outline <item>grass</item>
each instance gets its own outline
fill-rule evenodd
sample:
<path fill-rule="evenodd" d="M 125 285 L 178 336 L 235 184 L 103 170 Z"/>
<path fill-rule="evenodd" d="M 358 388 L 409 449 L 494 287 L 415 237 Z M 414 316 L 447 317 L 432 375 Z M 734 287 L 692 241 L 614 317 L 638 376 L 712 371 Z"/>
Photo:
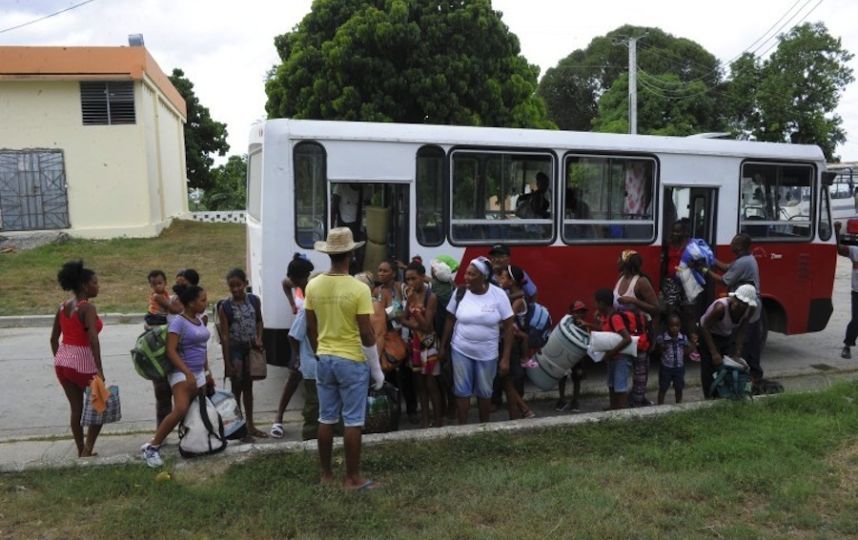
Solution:
<path fill-rule="evenodd" d="M 189 267 L 197 269 L 201 276 L 201 284 L 207 288 L 211 302 L 228 294 L 224 278 L 229 268 L 245 266 L 245 229 L 243 225 L 231 224 L 209 224 L 186 221 L 176 221 L 157 238 L 141 239 L 84 240 L 75 239 L 63 244 L 54 244 L 16 253 L 0 254 L 0 316 L 44 314 L 53 314 L 57 306 L 66 296 L 57 283 L 55 275 L 64 262 L 71 259 L 82 258 L 87 266 L 95 270 L 99 277 L 100 293 L 95 302 L 100 312 L 142 313 L 147 310 L 149 289 L 146 277 L 150 269 L 162 269 L 167 275 L 169 284 L 179 269 Z"/>
<path fill-rule="evenodd" d="M 465 439 L 371 447 L 364 451 L 364 468 L 385 485 L 384 489 L 360 495 L 317 485 L 316 453 L 264 456 L 227 467 L 222 460 L 210 460 L 176 471 L 174 480 L 158 484 L 154 473 L 141 465 L 29 472 L 0 476 L 0 536 L 95 537 L 291 537 L 544 538 L 548 537 L 635 538 L 778 538 L 785 535 L 824 537 L 858 536 L 858 487 L 858 383 L 847 383 L 819 393 L 788 395 L 751 404 L 727 402 L 713 409 L 687 412 L 665 417 L 514 434 L 488 434 Z"/>

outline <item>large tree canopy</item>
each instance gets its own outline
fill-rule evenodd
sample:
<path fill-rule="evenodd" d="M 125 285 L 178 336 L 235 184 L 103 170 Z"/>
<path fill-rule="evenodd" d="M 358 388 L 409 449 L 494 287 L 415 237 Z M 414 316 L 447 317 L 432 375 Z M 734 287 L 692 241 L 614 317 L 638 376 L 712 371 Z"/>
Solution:
<path fill-rule="evenodd" d="M 847 66 L 853 55 L 842 48 L 840 39 L 832 37 L 823 23 L 805 23 L 780 36 L 777 48 L 767 60 L 761 60 L 750 54 L 744 55 L 731 64 L 732 76 L 728 93 L 727 106 L 732 128 L 738 133 L 757 140 L 813 144 L 820 146 L 829 160 L 837 159 L 834 154 L 837 144 L 846 141 L 841 118 L 835 111 L 844 88 L 854 80 L 852 69 Z"/>
<path fill-rule="evenodd" d="M 187 119 L 184 130 L 186 157 L 186 169 L 190 187 L 204 189 L 211 187 L 212 183 L 211 168 L 213 164 L 212 154 L 223 156 L 230 148 L 226 141 L 227 135 L 226 124 L 213 120 L 208 109 L 200 103 L 193 90 L 194 86 L 181 69 L 175 68 L 169 78 L 186 102 L 187 112 Z"/>
<path fill-rule="evenodd" d="M 535 94 L 539 69 L 521 56 L 518 39 L 501 20 L 501 13 L 492 9 L 490 0 L 443 2 L 424 0 L 315 0 L 310 13 L 290 32 L 277 37 L 275 43 L 282 62 L 271 73 L 266 85 L 268 100 L 266 108 L 270 117 L 279 117 L 523 127 L 550 127 L 542 100 Z"/>
<path fill-rule="evenodd" d="M 205 190 L 201 198 L 202 205 L 208 210 L 241 210 L 246 208 L 246 180 L 247 162 L 246 155 L 231 155 L 226 163 L 212 169 L 212 184 L 210 188 Z"/>
<path fill-rule="evenodd" d="M 545 101 L 550 118 L 562 129 L 589 131 L 594 128 L 603 131 L 628 132 L 628 50 L 626 46 L 629 37 L 638 37 L 638 123 L 640 133 L 685 135 L 694 132 L 720 130 L 724 123 L 716 105 L 718 94 L 715 89 L 721 84 L 723 74 L 717 59 L 696 42 L 668 34 L 659 29 L 626 25 L 592 40 L 586 49 L 576 50 L 547 71 L 539 86 L 539 93 Z"/>

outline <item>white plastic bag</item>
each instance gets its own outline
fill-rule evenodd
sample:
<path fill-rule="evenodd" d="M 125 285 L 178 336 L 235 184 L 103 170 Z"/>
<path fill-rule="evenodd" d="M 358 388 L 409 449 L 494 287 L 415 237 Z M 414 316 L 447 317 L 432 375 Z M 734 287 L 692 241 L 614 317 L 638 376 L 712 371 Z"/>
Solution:
<path fill-rule="evenodd" d="M 677 269 L 677 273 L 676 274 L 682 284 L 688 303 L 693 302 L 703 291 L 703 287 L 698 282 L 693 274 L 693 271 L 684 265 L 680 265 Z"/>
<path fill-rule="evenodd" d="M 594 362 L 601 362 L 606 352 L 611 350 L 619 344 L 623 337 L 615 332 L 591 332 L 590 337 L 590 343 L 587 352 Z M 640 336 L 631 336 L 631 343 L 620 351 L 620 353 L 633 356 L 637 356 L 637 344 Z"/>

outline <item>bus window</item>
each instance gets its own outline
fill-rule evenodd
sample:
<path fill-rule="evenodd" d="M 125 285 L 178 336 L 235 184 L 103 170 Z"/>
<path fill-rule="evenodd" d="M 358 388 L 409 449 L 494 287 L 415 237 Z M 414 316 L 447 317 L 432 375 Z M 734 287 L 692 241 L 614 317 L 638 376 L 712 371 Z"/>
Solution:
<path fill-rule="evenodd" d="M 296 241 L 302 248 L 313 249 L 315 241 L 324 240 L 326 235 L 326 157 L 324 149 L 317 143 L 302 142 L 296 145 L 294 149 L 295 224 L 296 228 Z"/>
<path fill-rule="evenodd" d="M 813 187 L 814 171 L 811 166 L 745 162 L 742 167 L 740 210 L 740 230 L 759 240 L 773 239 L 810 240 L 813 211 Z"/>
<path fill-rule="evenodd" d="M 248 159 L 247 174 L 247 180 L 248 184 L 247 191 L 247 210 L 249 215 L 258 221 L 261 217 L 261 194 L 262 172 L 262 151 L 258 150 L 250 154 Z"/>
<path fill-rule="evenodd" d="M 452 198 L 451 240 L 455 242 L 472 243 L 489 243 L 497 241 L 516 241 L 520 243 L 549 243 L 555 235 L 552 217 L 552 197 L 554 161 L 552 155 L 528 153 L 456 151 L 452 156 L 451 192 Z"/>
<path fill-rule="evenodd" d="M 655 237 L 654 201 L 656 170 L 656 162 L 651 158 L 573 155 L 567 157 L 566 161 L 563 239 L 568 243 L 589 242 L 651 242 Z"/>
<path fill-rule="evenodd" d="M 820 192 L 820 207 L 818 227 L 819 239 L 825 242 L 831 238 L 832 230 L 832 219 L 829 198 L 829 188 L 825 185 Z"/>
<path fill-rule="evenodd" d="M 444 242 L 444 202 L 443 173 L 444 153 L 439 147 L 422 147 L 417 154 L 416 187 L 416 231 L 418 243 L 423 246 L 438 246 Z"/>

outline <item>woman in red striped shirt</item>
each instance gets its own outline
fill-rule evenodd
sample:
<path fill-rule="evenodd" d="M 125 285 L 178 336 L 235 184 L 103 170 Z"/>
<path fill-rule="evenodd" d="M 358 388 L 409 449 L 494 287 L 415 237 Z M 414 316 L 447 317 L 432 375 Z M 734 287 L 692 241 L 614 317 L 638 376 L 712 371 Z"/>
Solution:
<path fill-rule="evenodd" d="M 97 276 L 91 269 L 85 268 L 82 261 L 71 261 L 64 264 L 58 274 L 58 281 L 63 290 L 73 292 L 73 297 L 61 304 L 55 317 L 50 342 L 55 361 L 55 369 L 57 377 L 65 392 L 71 408 L 70 425 L 78 451 L 79 457 L 88 457 L 94 455 L 93 448 L 102 426 L 94 425 L 89 427 L 85 443 L 81 423 L 81 417 L 83 410 L 84 391 L 96 374 L 104 379 L 98 334 L 102 328 L 102 322 L 98 316 L 95 307 L 88 301 L 98 295 L 99 287 Z"/>

